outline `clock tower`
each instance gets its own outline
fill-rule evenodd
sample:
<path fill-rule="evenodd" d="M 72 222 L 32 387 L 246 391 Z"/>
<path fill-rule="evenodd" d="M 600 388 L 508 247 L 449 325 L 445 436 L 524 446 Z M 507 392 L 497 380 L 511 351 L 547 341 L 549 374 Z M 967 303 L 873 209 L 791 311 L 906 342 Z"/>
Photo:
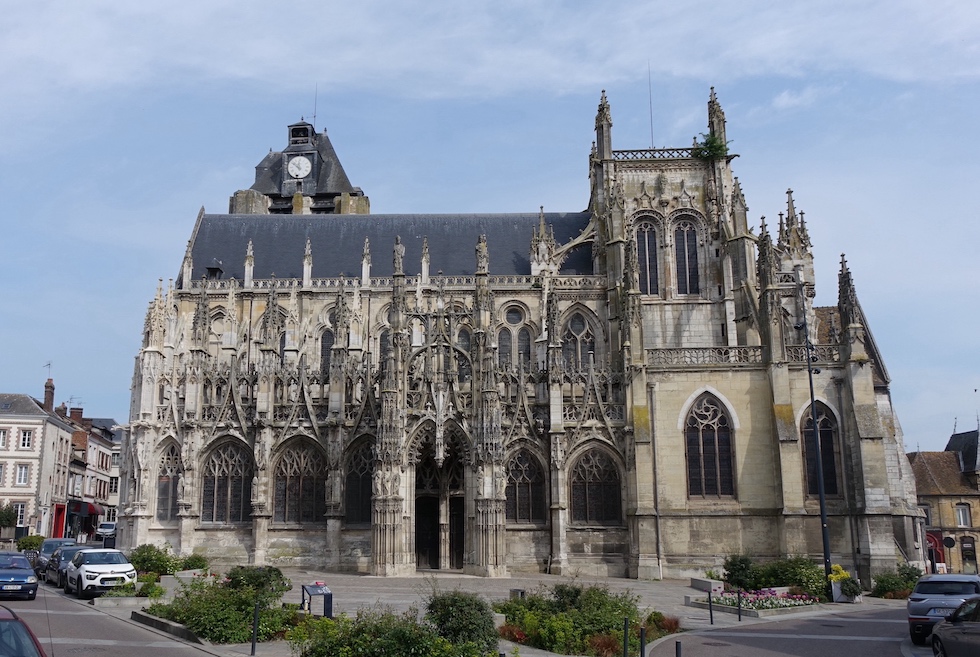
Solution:
<path fill-rule="evenodd" d="M 238 214 L 369 214 L 369 201 L 360 188 L 352 186 L 326 133 L 317 133 L 313 125 L 303 120 L 288 126 L 288 144 L 281 152 L 271 151 L 256 168 L 256 180 L 250 189 L 237 192 L 231 198 L 230 213 Z"/>

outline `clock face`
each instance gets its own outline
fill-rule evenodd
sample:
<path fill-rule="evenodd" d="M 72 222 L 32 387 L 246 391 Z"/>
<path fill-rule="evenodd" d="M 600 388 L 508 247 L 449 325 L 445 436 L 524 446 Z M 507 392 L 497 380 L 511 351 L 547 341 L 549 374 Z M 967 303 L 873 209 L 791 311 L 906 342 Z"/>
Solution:
<path fill-rule="evenodd" d="M 287 170 L 290 175 L 295 178 L 303 178 L 310 174 L 312 167 L 311 161 L 306 156 L 298 156 L 289 160 L 287 167 Z"/>

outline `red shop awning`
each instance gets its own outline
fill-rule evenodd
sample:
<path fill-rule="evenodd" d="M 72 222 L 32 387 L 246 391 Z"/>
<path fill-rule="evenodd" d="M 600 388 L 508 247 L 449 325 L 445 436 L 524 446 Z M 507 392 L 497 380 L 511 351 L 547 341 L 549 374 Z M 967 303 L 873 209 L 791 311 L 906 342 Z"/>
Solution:
<path fill-rule="evenodd" d="M 69 512 L 71 513 L 83 515 L 103 515 L 105 510 L 99 505 L 91 503 L 78 501 L 72 501 L 69 505 Z"/>

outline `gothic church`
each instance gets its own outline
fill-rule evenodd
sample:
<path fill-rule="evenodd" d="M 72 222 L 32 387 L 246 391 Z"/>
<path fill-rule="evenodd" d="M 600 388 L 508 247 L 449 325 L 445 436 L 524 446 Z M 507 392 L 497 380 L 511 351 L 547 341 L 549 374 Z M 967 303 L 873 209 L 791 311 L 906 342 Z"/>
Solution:
<path fill-rule="evenodd" d="M 614 150 L 610 104 L 601 95 L 590 164 L 591 198 L 586 212 L 452 215 L 370 215 L 369 198 L 351 183 L 326 134 L 303 121 L 288 127 L 288 145 L 260 161 L 253 186 L 232 195 L 229 213 L 198 215 L 177 278 L 151 300 L 136 365 L 126 446 L 119 535 L 121 547 L 170 543 L 179 554 L 204 553 L 216 564 L 284 564 L 394 576 L 435 568 L 493 577 L 529 571 L 642 578 L 699 575 L 735 552 L 765 558 L 822 554 L 819 484 L 824 486 L 832 560 L 866 577 L 901 560 L 921 561 L 915 487 L 889 391 L 889 377 L 857 298 L 846 262 L 841 261 L 837 307 L 814 307 L 813 255 L 807 227 L 790 194 L 776 226 L 753 231 L 728 149 L 724 114 L 712 90 L 705 141 L 686 148 Z"/>

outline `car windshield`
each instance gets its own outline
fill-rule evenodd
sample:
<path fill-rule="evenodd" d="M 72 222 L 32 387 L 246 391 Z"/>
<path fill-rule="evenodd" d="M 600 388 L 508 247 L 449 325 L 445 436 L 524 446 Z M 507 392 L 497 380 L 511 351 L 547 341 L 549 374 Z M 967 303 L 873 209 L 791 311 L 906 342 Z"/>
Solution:
<path fill-rule="evenodd" d="M 67 544 L 73 544 L 75 540 L 71 539 L 70 540 L 56 541 L 44 541 L 41 546 L 40 551 L 41 554 L 49 555 L 52 554 L 57 547 Z"/>
<path fill-rule="evenodd" d="M 99 565 L 122 564 L 128 563 L 126 557 L 120 552 L 92 552 L 84 555 L 84 563 L 92 565 Z"/>
<path fill-rule="evenodd" d="M 0 621 L 0 654 L 21 657 L 41 657 L 26 627 L 21 621 L 14 619 Z"/>
<path fill-rule="evenodd" d="M 114 523 L 108 522 L 104 522 L 106 523 L 100 523 L 99 528 L 100 529 L 108 529 L 110 530 L 114 528 Z"/>
<path fill-rule="evenodd" d="M 25 556 L 18 555 L 11 556 L 0 556 L 0 569 L 20 569 L 33 570 L 32 566 Z"/>
<path fill-rule="evenodd" d="M 966 595 L 980 592 L 976 584 L 971 582 L 941 581 L 932 581 L 928 582 L 921 582 L 916 586 L 915 593 L 925 595 L 939 595 L 943 596 Z"/>

